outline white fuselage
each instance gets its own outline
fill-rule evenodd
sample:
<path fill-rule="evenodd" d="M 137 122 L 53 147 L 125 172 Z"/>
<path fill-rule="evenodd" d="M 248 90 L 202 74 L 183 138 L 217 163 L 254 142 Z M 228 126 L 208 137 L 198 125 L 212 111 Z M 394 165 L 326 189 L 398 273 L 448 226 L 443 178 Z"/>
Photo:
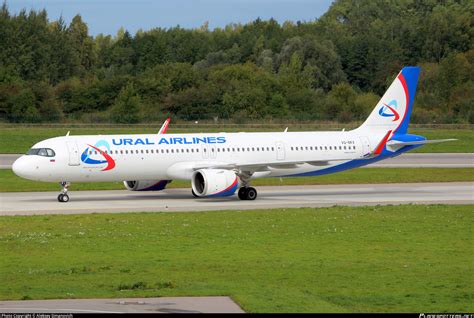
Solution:
<path fill-rule="evenodd" d="M 369 134 L 365 131 L 354 130 L 345 132 L 300 132 L 244 133 L 171 134 L 167 135 L 150 134 L 142 135 L 113 135 L 67 136 L 48 139 L 35 144 L 32 149 L 43 148 L 51 149 L 56 153 L 53 157 L 33 155 L 25 155 L 15 162 L 16 167 L 15 171 L 20 171 L 20 176 L 33 180 L 58 182 L 63 181 L 71 182 L 180 179 L 190 180 L 194 171 L 194 167 L 202 165 L 268 163 L 267 169 L 253 173 L 252 178 L 286 176 L 312 172 L 333 167 L 355 159 L 362 159 L 381 138 L 380 134 Z M 272 167 L 271 163 L 279 163 Z"/>

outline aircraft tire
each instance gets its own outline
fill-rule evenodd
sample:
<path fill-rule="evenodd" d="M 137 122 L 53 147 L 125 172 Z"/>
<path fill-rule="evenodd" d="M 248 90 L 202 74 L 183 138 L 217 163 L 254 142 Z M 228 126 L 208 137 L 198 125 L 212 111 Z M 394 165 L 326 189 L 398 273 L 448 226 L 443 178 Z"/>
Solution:
<path fill-rule="evenodd" d="M 257 196 L 257 192 L 255 188 L 251 187 L 249 187 L 248 189 L 247 187 L 246 196 L 246 200 L 255 200 Z"/>
<path fill-rule="evenodd" d="M 244 200 L 248 199 L 247 198 L 247 189 L 249 189 L 245 187 L 241 187 L 238 192 L 238 195 L 239 199 Z"/>

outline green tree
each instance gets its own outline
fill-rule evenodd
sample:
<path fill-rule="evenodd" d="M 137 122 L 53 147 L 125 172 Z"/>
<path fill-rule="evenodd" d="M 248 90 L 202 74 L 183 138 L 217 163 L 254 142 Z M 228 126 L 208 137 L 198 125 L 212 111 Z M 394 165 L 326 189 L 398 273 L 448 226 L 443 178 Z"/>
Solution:
<path fill-rule="evenodd" d="M 11 97 L 9 101 L 10 109 L 10 120 L 14 122 L 38 122 L 41 120 L 39 112 L 36 106 L 36 99 L 34 94 L 31 89 L 23 89 L 17 94 Z"/>
<path fill-rule="evenodd" d="M 119 123 L 123 123 L 130 124 L 137 123 L 141 120 L 139 114 L 141 106 L 141 99 L 134 88 L 133 84 L 129 84 L 120 91 L 111 110 L 111 116 L 114 122 Z"/>
<path fill-rule="evenodd" d="M 75 57 L 78 61 L 78 74 L 83 75 L 88 71 L 92 69 L 95 64 L 96 57 L 95 56 L 94 46 L 93 42 L 91 38 L 88 34 L 88 29 L 87 25 L 83 22 L 80 15 L 76 15 L 72 20 L 69 26 L 68 32 L 70 36 L 71 42 L 75 55 Z"/>
<path fill-rule="evenodd" d="M 354 117 L 354 102 L 357 96 L 357 94 L 351 86 L 347 83 L 341 83 L 334 86 L 327 96 L 326 101 L 326 114 L 328 117 L 328 119 L 337 119 L 341 121 L 346 122 L 351 121 Z"/>

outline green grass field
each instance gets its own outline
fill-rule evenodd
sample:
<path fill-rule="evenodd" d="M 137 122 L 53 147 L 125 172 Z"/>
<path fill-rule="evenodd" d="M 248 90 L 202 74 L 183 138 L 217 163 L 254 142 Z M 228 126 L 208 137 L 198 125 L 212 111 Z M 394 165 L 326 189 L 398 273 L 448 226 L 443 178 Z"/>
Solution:
<path fill-rule="evenodd" d="M 422 206 L 406 205 L 377 207 L 345 207 L 190 213 L 146 213 L 0 217 L 0 299 L 98 298 L 113 297 L 201 296 L 229 295 L 248 312 L 472 312 L 474 308 L 473 236 L 474 206 Z"/>
<path fill-rule="evenodd" d="M 253 186 L 304 185 L 333 184 L 393 183 L 418 182 L 443 182 L 466 181 L 474 181 L 474 168 L 366 168 L 362 168 L 323 176 L 309 177 L 275 178 L 257 179 L 252 182 Z M 56 183 L 35 182 L 23 179 L 17 176 L 10 170 L 0 170 L 0 192 L 52 191 L 60 191 L 60 186 Z M 84 190 L 119 190 L 124 189 L 123 182 L 105 182 L 101 183 L 72 183 L 71 191 Z M 190 188 L 192 184 L 188 181 L 175 180 L 166 187 L 169 188 Z"/>
<path fill-rule="evenodd" d="M 48 138 L 65 135 L 69 129 L 65 128 L 35 127 L 19 126 L 17 127 L 0 127 L 0 153 L 25 153 L 31 146 L 37 142 Z M 428 145 L 421 147 L 415 151 L 420 152 L 474 152 L 474 130 L 464 129 L 465 130 L 429 129 L 412 129 L 410 133 L 422 135 L 430 139 L 441 139 L 454 138 L 459 140 L 440 144 Z M 71 135 L 104 134 L 124 134 L 131 133 L 135 134 L 144 133 L 156 133 L 159 127 L 153 128 L 108 128 L 104 129 L 86 128 L 71 128 Z M 185 129 L 176 129 L 171 125 L 168 133 L 216 132 L 225 131 L 231 132 L 234 131 L 242 131 L 234 128 L 225 129 L 221 128 Z M 253 128 L 244 130 L 248 131 L 276 131 L 279 129 L 261 129 Z"/>

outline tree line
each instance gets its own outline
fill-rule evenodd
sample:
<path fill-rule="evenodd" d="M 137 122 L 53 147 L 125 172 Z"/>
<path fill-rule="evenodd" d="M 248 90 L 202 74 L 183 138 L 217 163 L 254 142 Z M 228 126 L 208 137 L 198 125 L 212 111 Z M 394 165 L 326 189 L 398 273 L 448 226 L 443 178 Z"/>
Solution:
<path fill-rule="evenodd" d="M 122 28 L 114 36 L 101 34 L 93 37 L 79 14 L 68 24 L 61 18 L 50 22 L 46 10 L 11 13 L 5 1 L 0 10 L 0 117 L 3 122 L 43 122 L 82 121 L 132 123 L 161 120 L 167 116 L 187 120 L 219 118 L 233 120 L 267 120 L 272 119 L 353 121 L 364 119 L 402 67 L 406 65 L 419 65 L 422 69 L 413 117 L 416 123 L 474 123 L 474 72 L 473 27 L 474 7 L 470 0 L 384 0 L 364 1 L 336 0 L 325 14 L 316 20 L 307 22 L 283 22 L 257 19 L 249 24 L 230 24 L 223 28 L 209 29 L 206 23 L 197 29 L 157 28 L 132 34 Z"/>

